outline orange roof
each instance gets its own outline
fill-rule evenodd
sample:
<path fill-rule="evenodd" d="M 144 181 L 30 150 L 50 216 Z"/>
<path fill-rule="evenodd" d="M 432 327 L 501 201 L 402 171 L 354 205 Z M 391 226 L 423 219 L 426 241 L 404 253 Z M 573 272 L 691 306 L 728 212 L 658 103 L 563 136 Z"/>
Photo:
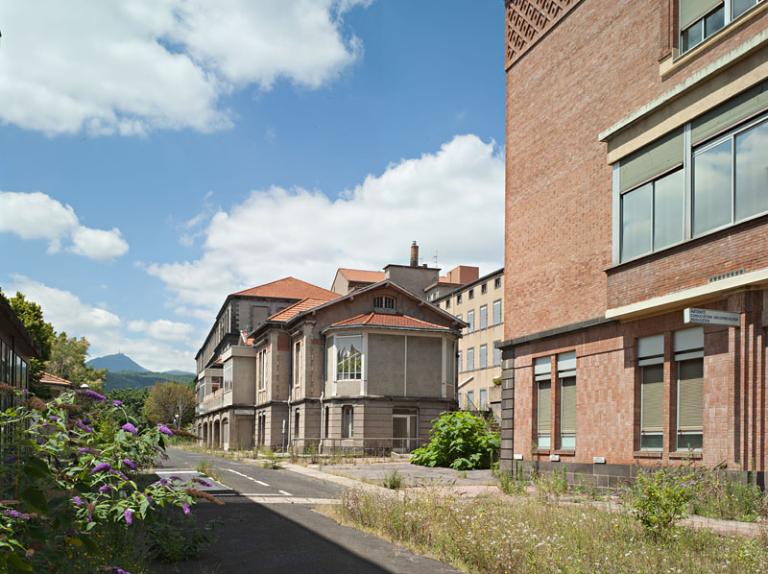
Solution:
<path fill-rule="evenodd" d="M 421 320 L 408 315 L 370 312 L 358 315 L 332 324 L 331 327 L 350 326 L 356 326 L 360 325 L 371 326 L 396 327 L 401 328 L 450 330 L 450 328 L 445 326 Z"/>
<path fill-rule="evenodd" d="M 40 378 L 40 383 L 42 384 L 60 386 L 72 386 L 71 382 L 65 379 L 52 374 L 51 373 L 43 372 Z"/>
<path fill-rule="evenodd" d="M 301 313 L 327 302 L 329 300 L 314 298 L 306 298 L 294 304 L 281 310 L 269 317 L 269 321 L 279 321 L 283 322 L 288 321 Z M 338 298 L 338 293 L 334 295 Z"/>
<path fill-rule="evenodd" d="M 373 283 L 381 281 L 385 278 L 385 273 L 381 271 L 361 270 L 357 269 L 339 268 L 337 273 L 341 273 L 349 282 L 368 282 Z"/>
<path fill-rule="evenodd" d="M 317 286 L 293 277 L 286 277 L 281 279 L 234 293 L 231 295 L 260 297 L 282 299 L 297 299 L 314 298 L 321 299 L 325 301 L 338 297 L 338 294 Z"/>

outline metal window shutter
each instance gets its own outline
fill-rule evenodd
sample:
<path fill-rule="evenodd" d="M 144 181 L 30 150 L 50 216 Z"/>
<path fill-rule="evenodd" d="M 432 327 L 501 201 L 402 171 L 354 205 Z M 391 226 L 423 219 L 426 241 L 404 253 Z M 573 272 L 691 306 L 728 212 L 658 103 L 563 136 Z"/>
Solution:
<path fill-rule="evenodd" d="M 560 379 L 560 383 L 561 419 L 560 423 L 561 427 L 561 433 L 568 434 L 574 434 L 576 431 L 576 377 L 569 377 Z"/>
<path fill-rule="evenodd" d="M 761 111 L 768 109 L 768 82 L 763 82 L 699 117 L 692 122 L 692 143 L 695 144 Z"/>
<path fill-rule="evenodd" d="M 694 359 L 678 363 L 678 417 L 679 431 L 701 431 L 703 427 L 703 359 Z"/>
<path fill-rule="evenodd" d="M 695 21 L 699 19 L 719 5 L 723 4 L 723 0 L 680 0 L 680 10 L 679 14 L 680 30 L 682 31 Z"/>
<path fill-rule="evenodd" d="M 537 429 L 539 433 L 549 433 L 551 430 L 551 382 L 538 382 L 537 411 Z"/>
<path fill-rule="evenodd" d="M 642 377 L 641 399 L 642 401 L 641 414 L 642 412 L 641 429 L 644 432 L 662 432 L 664 424 L 664 395 L 663 372 L 663 365 L 643 366 Z"/>
<path fill-rule="evenodd" d="M 684 151 L 683 130 L 678 129 L 624 159 L 620 163 L 620 190 L 623 192 L 641 183 L 649 180 L 683 162 Z"/>

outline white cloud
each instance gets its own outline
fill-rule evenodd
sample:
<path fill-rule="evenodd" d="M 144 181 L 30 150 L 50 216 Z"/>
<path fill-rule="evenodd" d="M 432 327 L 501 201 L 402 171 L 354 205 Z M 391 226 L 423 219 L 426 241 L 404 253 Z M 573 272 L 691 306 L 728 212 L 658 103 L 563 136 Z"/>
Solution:
<path fill-rule="evenodd" d="M 180 314 L 211 319 L 228 292 L 288 275 L 294 275 L 328 287 L 338 266 L 379 269 L 388 263 L 407 263 L 411 239 L 419 241 L 424 262 L 431 263 L 435 250 L 439 250 L 439 262 L 445 270 L 456 264 L 477 265 L 489 272 L 502 263 L 504 204 L 504 161 L 494 142 L 485 143 L 473 135 L 457 136 L 434 153 L 392 164 L 380 175 L 368 175 L 363 183 L 333 199 L 318 191 L 275 187 L 251 193 L 246 200 L 227 211 L 219 210 L 207 225 L 201 258 L 191 261 L 149 264 L 146 271 L 162 280 L 173 295 L 173 303 Z"/>
<path fill-rule="evenodd" d="M 342 16 L 350 7 L 367 2 L 343 0 L 135 0 L 128 2 L 107 2 L 43 0 L 29 1 L 0 2 L 3 39 L 0 54 L 0 121 L 51 134 L 86 132 L 93 134 L 142 134 L 151 130 L 189 128 L 206 132 L 230 126 L 230 112 L 221 106 L 221 97 L 252 84 L 267 90 L 280 78 L 314 89 L 328 83 L 360 56 L 360 40 L 342 32 Z"/>
<path fill-rule="evenodd" d="M 55 253 L 59 251 L 63 240 L 70 239 L 73 244 L 68 248 L 71 252 L 96 260 L 108 260 L 124 255 L 129 249 L 128 243 L 123 239 L 119 229 L 105 230 L 95 229 L 80 225 L 77 215 L 71 206 L 65 205 L 45 194 L 39 192 L 27 193 L 0 191 L 0 233 L 13 233 L 24 239 L 44 239 L 49 241 L 48 252 Z"/>
<path fill-rule="evenodd" d="M 5 290 L 8 295 L 18 291 L 24 293 L 27 298 L 40 304 L 47 321 L 51 322 L 57 331 L 64 331 L 70 336 L 87 338 L 91 345 L 90 357 L 123 352 L 143 366 L 151 370 L 162 371 L 174 369 L 193 371 L 195 348 L 203 334 L 194 332 L 191 326 L 167 320 L 143 321 L 131 321 L 127 326 L 129 331 L 146 333 L 149 337 L 141 338 L 128 337 L 123 331 L 124 324 L 119 316 L 103 307 L 94 306 L 84 302 L 72 292 L 52 287 L 23 275 L 11 275 L 11 282 Z"/>
<path fill-rule="evenodd" d="M 128 325 L 129 331 L 146 333 L 151 337 L 158 340 L 167 341 L 189 341 L 194 334 L 194 328 L 189 324 L 161 319 L 150 322 L 141 320 L 131 321 Z"/>

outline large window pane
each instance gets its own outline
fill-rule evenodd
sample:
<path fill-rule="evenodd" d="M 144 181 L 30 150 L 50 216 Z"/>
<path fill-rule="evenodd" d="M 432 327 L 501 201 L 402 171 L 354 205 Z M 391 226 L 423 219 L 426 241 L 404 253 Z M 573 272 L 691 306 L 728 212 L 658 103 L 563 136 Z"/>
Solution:
<path fill-rule="evenodd" d="M 652 184 L 648 184 L 622 195 L 622 230 L 621 259 L 626 260 L 650 252 L 652 248 L 652 227 L 653 205 Z"/>
<path fill-rule="evenodd" d="M 768 210 L 768 121 L 736 136 L 736 219 L 740 220 Z"/>
<path fill-rule="evenodd" d="M 685 180 L 683 170 L 679 170 L 660 179 L 655 182 L 654 223 L 654 249 L 656 250 L 683 240 L 684 228 Z"/>
<path fill-rule="evenodd" d="M 724 8 L 722 5 L 719 9 L 713 12 L 704 19 L 705 25 L 705 37 L 708 37 L 724 27 L 725 23 L 725 17 Z"/>
<path fill-rule="evenodd" d="M 732 0 L 732 18 L 735 18 L 739 16 L 757 3 L 757 0 Z"/>
<path fill-rule="evenodd" d="M 694 235 L 698 235 L 731 222 L 731 141 L 727 140 L 695 155 L 694 159 L 693 222 Z"/>
<path fill-rule="evenodd" d="M 337 355 L 337 380 L 350 380 L 361 379 L 362 371 L 362 336 L 340 336 L 335 338 Z"/>
<path fill-rule="evenodd" d="M 701 42 L 703 38 L 703 21 L 698 21 L 682 33 L 682 50 L 685 52 Z"/>

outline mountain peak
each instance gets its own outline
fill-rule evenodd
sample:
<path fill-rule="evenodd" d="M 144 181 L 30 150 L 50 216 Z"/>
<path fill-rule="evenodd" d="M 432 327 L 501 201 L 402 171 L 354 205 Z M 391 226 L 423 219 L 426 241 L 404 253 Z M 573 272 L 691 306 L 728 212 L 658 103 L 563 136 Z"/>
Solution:
<path fill-rule="evenodd" d="M 95 358 L 87 362 L 87 365 L 95 369 L 105 369 L 111 372 L 140 372 L 138 373 L 148 372 L 148 370 L 140 365 L 123 353 L 118 353 Z"/>

